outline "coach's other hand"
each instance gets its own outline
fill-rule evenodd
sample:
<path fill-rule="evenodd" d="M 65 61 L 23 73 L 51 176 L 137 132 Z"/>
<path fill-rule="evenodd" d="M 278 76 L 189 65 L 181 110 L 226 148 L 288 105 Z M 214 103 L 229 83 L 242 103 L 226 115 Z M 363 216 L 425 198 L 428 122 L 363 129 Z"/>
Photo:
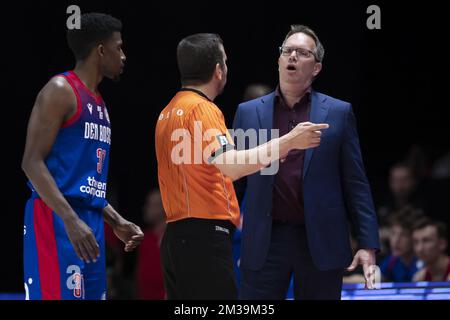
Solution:
<path fill-rule="evenodd" d="M 376 271 L 377 270 L 375 262 L 375 249 L 361 249 L 357 251 L 351 264 L 347 269 L 347 271 L 353 271 L 358 265 L 362 265 L 363 269 L 366 286 L 367 289 L 375 289 Z"/>

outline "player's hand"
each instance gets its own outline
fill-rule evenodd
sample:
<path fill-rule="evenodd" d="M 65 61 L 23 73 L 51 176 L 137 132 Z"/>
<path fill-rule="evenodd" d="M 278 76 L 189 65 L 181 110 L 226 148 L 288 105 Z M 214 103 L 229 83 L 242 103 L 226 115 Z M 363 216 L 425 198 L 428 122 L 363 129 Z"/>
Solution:
<path fill-rule="evenodd" d="M 377 270 L 375 262 L 376 261 L 375 254 L 375 250 L 371 249 L 361 249 L 357 251 L 351 264 L 347 269 L 347 271 L 353 271 L 358 265 L 362 265 L 364 274 L 365 282 L 365 289 L 375 289 L 376 276 L 376 270 Z"/>
<path fill-rule="evenodd" d="M 315 124 L 310 122 L 301 122 L 288 133 L 290 136 L 293 149 L 305 149 L 312 148 L 316 147 L 320 145 L 321 138 L 321 134 L 322 134 L 320 130 L 327 129 L 330 125 L 323 123 L 319 124 Z"/>
<path fill-rule="evenodd" d="M 144 235 L 139 226 L 138 226 L 131 222 L 125 220 L 113 228 L 115 234 L 121 241 L 125 243 L 125 248 L 123 249 L 127 252 L 133 251 L 140 243 L 144 239 Z"/>
<path fill-rule="evenodd" d="M 100 251 L 99 246 L 96 240 L 91 228 L 82 220 L 80 218 L 76 217 L 64 221 L 65 228 L 68 236 L 71 242 L 76 253 L 80 259 L 88 263 L 95 262 L 100 255 Z"/>

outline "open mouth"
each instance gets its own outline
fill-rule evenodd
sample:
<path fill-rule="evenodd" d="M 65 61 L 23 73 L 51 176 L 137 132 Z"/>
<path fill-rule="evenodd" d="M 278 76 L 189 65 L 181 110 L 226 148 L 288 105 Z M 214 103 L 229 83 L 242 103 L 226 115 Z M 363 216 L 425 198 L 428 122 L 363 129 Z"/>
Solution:
<path fill-rule="evenodd" d="M 293 65 L 288 65 L 287 68 L 287 70 L 292 71 L 296 71 L 296 67 Z"/>

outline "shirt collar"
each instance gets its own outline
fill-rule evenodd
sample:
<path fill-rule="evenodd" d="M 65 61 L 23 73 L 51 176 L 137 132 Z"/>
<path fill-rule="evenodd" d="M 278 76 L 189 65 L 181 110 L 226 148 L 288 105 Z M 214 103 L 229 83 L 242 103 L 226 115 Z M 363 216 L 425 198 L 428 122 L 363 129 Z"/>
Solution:
<path fill-rule="evenodd" d="M 191 88 L 184 88 L 184 87 L 179 90 L 180 91 L 190 91 L 194 92 L 211 102 L 214 102 L 208 98 L 204 93 L 199 90 Z"/>
<path fill-rule="evenodd" d="M 281 106 L 284 108 L 288 108 L 285 103 L 280 87 L 278 84 L 275 90 L 275 97 L 276 101 L 278 101 L 280 106 Z M 310 85 L 306 90 L 304 96 L 298 101 L 294 104 L 294 108 L 304 99 L 306 98 L 308 102 L 310 101 L 311 97 L 312 88 Z"/>

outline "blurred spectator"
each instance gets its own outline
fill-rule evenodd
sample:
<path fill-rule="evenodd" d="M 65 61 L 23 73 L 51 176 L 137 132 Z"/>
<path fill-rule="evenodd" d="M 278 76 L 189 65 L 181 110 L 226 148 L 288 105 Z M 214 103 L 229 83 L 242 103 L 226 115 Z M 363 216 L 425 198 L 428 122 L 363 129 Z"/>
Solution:
<path fill-rule="evenodd" d="M 166 225 L 165 218 L 166 218 L 162 202 L 161 195 L 158 189 L 153 189 L 147 194 L 143 208 L 143 220 L 147 227 L 144 231 L 144 239 L 139 247 L 137 265 L 136 278 L 137 298 L 141 300 L 161 300 L 165 299 L 165 291 L 164 287 L 163 276 L 160 259 L 160 244 Z"/>
<path fill-rule="evenodd" d="M 399 163 L 390 168 L 389 179 L 389 189 L 390 193 L 384 203 L 379 206 L 378 212 L 380 220 L 380 225 L 386 225 L 388 217 L 394 212 L 397 212 L 408 207 L 423 208 L 423 201 L 417 190 L 418 182 L 413 170 L 407 163 Z"/>
<path fill-rule="evenodd" d="M 414 275 L 420 269 L 420 264 L 414 254 L 412 239 L 412 229 L 420 215 L 420 214 L 412 209 L 407 209 L 392 215 L 389 219 L 389 243 L 391 254 L 385 258 L 380 265 L 380 269 L 382 277 L 382 281 L 397 282 L 411 282 Z"/>
<path fill-rule="evenodd" d="M 411 205 L 407 205 L 401 209 L 391 213 L 385 218 L 379 228 L 379 233 L 381 245 L 380 251 L 378 255 L 379 260 L 383 261 L 386 257 L 391 255 L 391 238 L 392 230 L 391 225 L 396 219 L 397 215 L 408 217 L 410 219 L 416 220 L 424 216 L 424 212 L 422 209 L 416 208 Z"/>
<path fill-rule="evenodd" d="M 413 242 L 415 254 L 424 264 L 424 269 L 416 273 L 412 281 L 450 281 L 450 258 L 445 253 L 448 244 L 447 237 L 447 228 L 443 223 L 427 218 L 423 218 L 416 223 L 413 229 Z"/>
<path fill-rule="evenodd" d="M 264 84 L 254 83 L 256 84 L 250 84 L 246 87 L 243 98 L 243 102 L 249 101 L 268 94 L 273 90 L 268 86 Z"/>
<path fill-rule="evenodd" d="M 380 246 L 380 250 L 377 254 L 377 261 L 381 261 L 390 254 L 390 249 L 389 238 L 390 232 L 389 228 L 387 224 L 383 225 L 379 225 L 379 230 Z"/>

